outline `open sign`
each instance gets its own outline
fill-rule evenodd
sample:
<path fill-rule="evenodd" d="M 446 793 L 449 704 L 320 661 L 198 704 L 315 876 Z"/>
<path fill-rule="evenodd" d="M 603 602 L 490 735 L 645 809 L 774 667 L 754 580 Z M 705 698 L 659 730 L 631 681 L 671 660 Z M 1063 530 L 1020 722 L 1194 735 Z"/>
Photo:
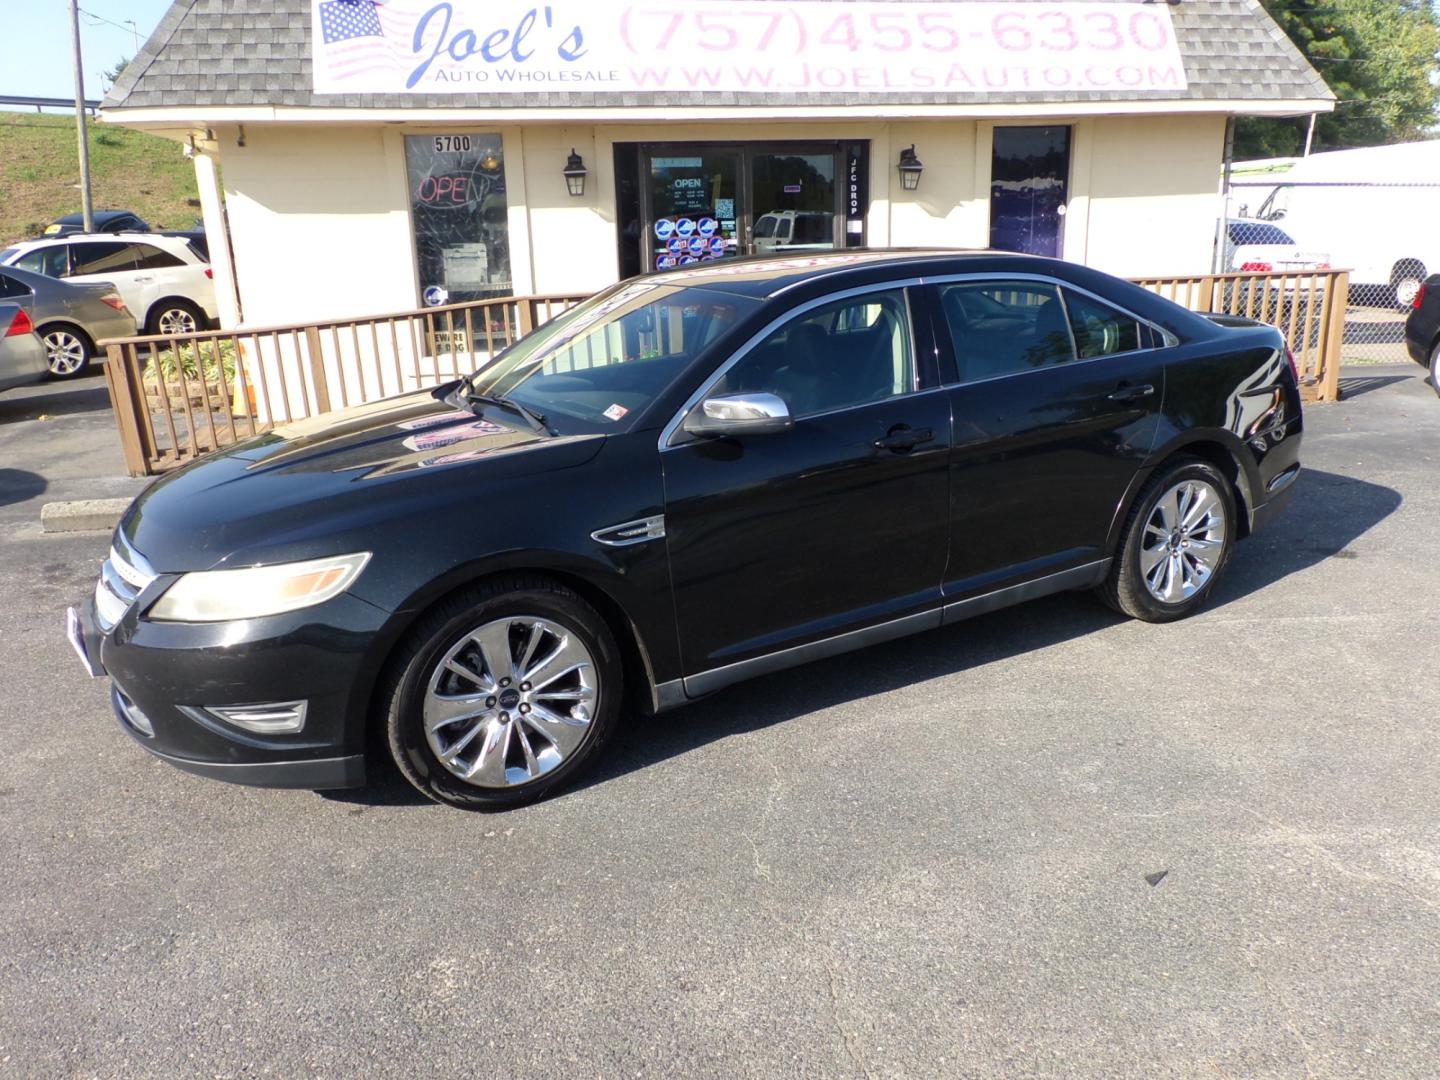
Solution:
<path fill-rule="evenodd" d="M 426 175 L 420 182 L 417 192 L 418 201 L 428 206 L 439 208 L 462 208 L 469 205 L 472 193 L 471 176 L 464 174 Z"/>

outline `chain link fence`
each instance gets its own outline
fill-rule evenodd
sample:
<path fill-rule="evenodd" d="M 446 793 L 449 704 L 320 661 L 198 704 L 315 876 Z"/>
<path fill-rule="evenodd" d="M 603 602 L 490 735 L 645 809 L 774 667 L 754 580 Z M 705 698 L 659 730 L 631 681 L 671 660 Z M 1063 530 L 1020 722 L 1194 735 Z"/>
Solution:
<path fill-rule="evenodd" d="M 1233 180 L 1224 224 L 1219 233 L 1214 270 L 1220 271 L 1298 272 L 1329 268 L 1350 270 L 1349 300 L 1345 316 L 1341 360 L 1345 364 L 1407 361 L 1403 327 L 1417 290 L 1428 274 L 1440 271 L 1440 228 L 1435 224 L 1440 203 L 1440 183 L 1342 182 L 1287 182 L 1280 175 L 1262 180 Z"/>

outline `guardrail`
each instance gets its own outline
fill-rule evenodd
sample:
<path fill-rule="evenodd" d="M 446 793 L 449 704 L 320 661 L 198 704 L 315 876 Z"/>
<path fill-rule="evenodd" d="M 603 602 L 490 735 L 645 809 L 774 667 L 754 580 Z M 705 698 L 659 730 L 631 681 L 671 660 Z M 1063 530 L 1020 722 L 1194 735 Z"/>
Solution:
<path fill-rule="evenodd" d="M 17 95 L 0 95 L 0 106 L 17 105 L 35 108 L 38 113 L 47 108 L 56 109 L 75 110 L 75 98 L 42 97 Z M 83 99 L 83 107 L 93 116 L 99 108 L 101 103 L 98 99 Z"/>
<path fill-rule="evenodd" d="M 292 421 L 411 390 L 437 385 L 473 372 L 498 351 L 584 297 L 550 296 L 494 299 L 356 319 L 193 333 L 168 337 L 135 337 L 106 341 L 105 376 L 126 465 L 132 476 L 152 475 L 172 469 L 210 451 Z"/>
<path fill-rule="evenodd" d="M 1344 270 L 1272 273 L 1229 273 L 1135 279 L 1135 283 L 1197 312 L 1236 314 L 1271 323 L 1283 332 L 1294 356 L 1305 400 L 1327 402 L 1339 400 L 1339 377 L 1349 286 L 1349 272 Z"/>

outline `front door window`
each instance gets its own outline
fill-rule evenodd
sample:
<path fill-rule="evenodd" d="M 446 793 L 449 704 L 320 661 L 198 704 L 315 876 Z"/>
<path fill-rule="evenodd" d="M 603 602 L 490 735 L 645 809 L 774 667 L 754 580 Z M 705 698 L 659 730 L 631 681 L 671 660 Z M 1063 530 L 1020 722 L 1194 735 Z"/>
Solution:
<path fill-rule="evenodd" d="M 836 247 L 836 155 L 832 153 L 763 153 L 752 154 L 750 176 L 750 203 L 754 216 L 750 248 L 755 253 L 775 253 L 799 250 L 821 250 Z"/>
<path fill-rule="evenodd" d="M 646 242 L 649 253 L 647 270 L 666 269 L 735 255 L 739 252 L 738 193 L 740 174 L 740 153 L 732 150 L 697 149 L 693 152 L 657 153 L 649 157 L 650 226 Z"/>
<path fill-rule="evenodd" d="M 1070 128 L 1065 126 L 1019 126 L 994 128 L 990 209 L 990 248 L 1060 258 L 1062 251 L 1062 229 L 1067 197 L 1070 156 Z"/>

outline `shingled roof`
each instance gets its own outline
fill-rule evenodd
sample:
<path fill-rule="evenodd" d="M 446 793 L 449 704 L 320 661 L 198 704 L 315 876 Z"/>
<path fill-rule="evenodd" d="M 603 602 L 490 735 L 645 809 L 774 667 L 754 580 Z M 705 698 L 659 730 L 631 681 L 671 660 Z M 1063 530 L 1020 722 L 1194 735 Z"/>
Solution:
<path fill-rule="evenodd" d="M 712 91 L 668 91 L 620 93 L 570 92 L 431 95 L 401 94 L 328 95 L 313 93 L 310 0 L 176 0 L 155 31 L 113 86 L 102 104 L 105 110 L 180 107 L 469 108 L 545 107 L 566 108 L 630 106 L 853 105 L 851 94 L 729 93 Z M 1333 93 L 1256 0 L 1181 0 L 1170 7 L 1189 85 L 1173 95 L 1130 91 L 1072 91 L 1049 94 L 1006 92 L 917 92 L 909 95 L 885 94 L 886 103 L 938 105 L 1171 100 L 1269 102 L 1333 100 Z"/>

